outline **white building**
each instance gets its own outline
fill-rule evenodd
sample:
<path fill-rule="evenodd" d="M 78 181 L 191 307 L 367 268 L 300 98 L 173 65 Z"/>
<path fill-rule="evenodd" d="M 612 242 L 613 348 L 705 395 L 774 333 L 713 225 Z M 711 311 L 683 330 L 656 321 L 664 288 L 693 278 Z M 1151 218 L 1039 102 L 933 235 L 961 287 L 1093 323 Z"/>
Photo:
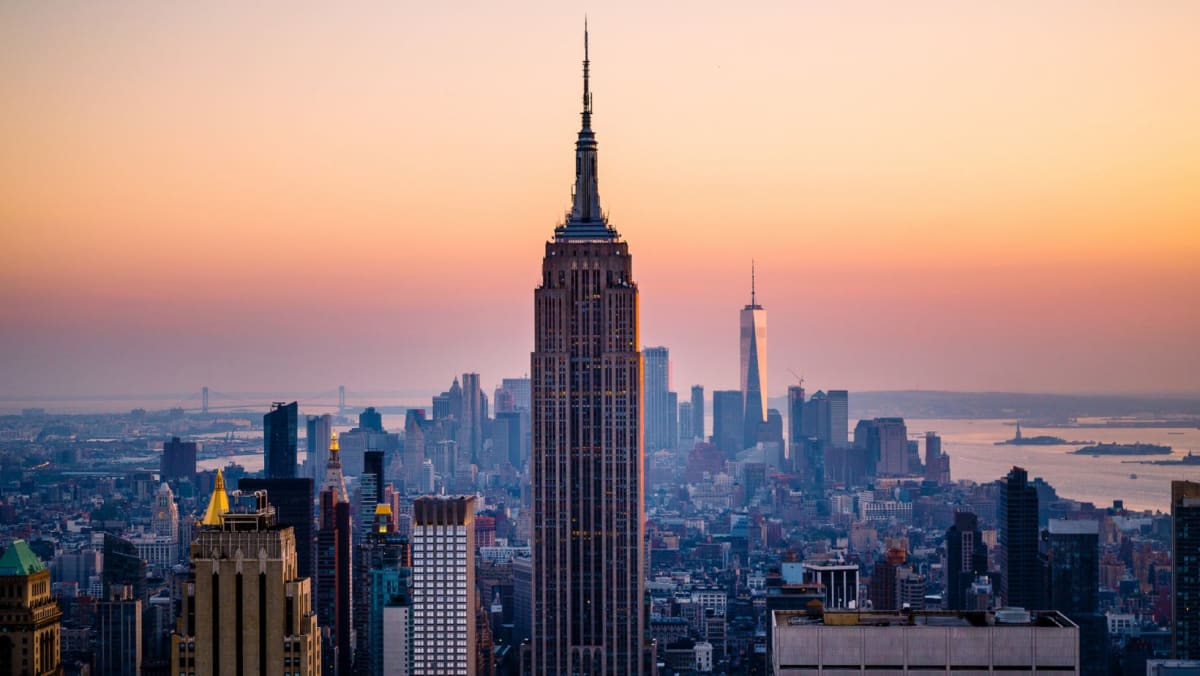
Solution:
<path fill-rule="evenodd" d="M 411 629 L 411 608 L 407 605 L 388 605 L 383 608 L 383 632 L 384 644 L 383 665 L 385 673 L 395 676 L 408 676 L 411 672 L 411 655 L 410 651 Z"/>
<path fill-rule="evenodd" d="M 1076 625 L 1056 611 L 1030 613 L 1017 609 L 1006 609 L 991 613 L 978 613 L 921 611 L 909 613 L 835 611 L 814 617 L 803 611 L 774 610 L 770 618 L 772 661 L 775 676 L 854 672 L 867 674 L 920 673 L 968 673 L 1002 671 L 1051 671 L 1061 674 L 1079 674 L 1079 631 Z"/>
<path fill-rule="evenodd" d="M 412 523 L 413 609 L 412 672 L 413 676 L 475 676 L 475 589 L 474 496 L 443 497 L 427 496 L 414 500 Z"/>

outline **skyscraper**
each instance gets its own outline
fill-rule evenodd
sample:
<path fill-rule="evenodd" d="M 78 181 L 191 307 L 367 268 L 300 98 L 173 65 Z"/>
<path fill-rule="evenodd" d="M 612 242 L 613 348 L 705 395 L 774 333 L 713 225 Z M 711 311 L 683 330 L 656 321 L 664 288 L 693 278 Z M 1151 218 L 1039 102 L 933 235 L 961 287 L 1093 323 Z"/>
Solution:
<path fill-rule="evenodd" d="M 197 444 L 193 442 L 182 442 L 178 437 L 174 437 L 169 441 L 163 443 L 163 454 L 160 466 L 160 478 L 164 481 L 183 479 L 194 480 L 196 472 L 196 464 Z"/>
<path fill-rule="evenodd" d="M 1172 581 L 1174 597 L 1172 605 L 1172 657 L 1176 659 L 1195 660 L 1200 658 L 1200 482 L 1184 481 L 1173 481 L 1171 496 L 1172 522 Z"/>
<path fill-rule="evenodd" d="M 678 404 L 678 422 L 677 426 L 679 441 L 683 444 L 687 444 L 690 448 L 690 443 L 695 437 L 692 426 L 693 422 L 692 405 L 690 401 L 685 401 Z"/>
<path fill-rule="evenodd" d="M 767 322 L 765 309 L 757 303 L 754 269 L 752 265 L 752 285 L 751 302 L 740 311 L 740 389 L 743 396 L 744 410 L 743 429 L 744 448 L 752 446 L 757 442 L 758 426 L 766 421 L 767 397 Z"/>
<path fill-rule="evenodd" d="M 142 601 L 132 597 L 132 591 L 129 587 L 118 585 L 113 588 L 111 597 L 98 603 L 96 623 L 97 635 L 97 672 L 117 676 L 140 676 L 142 664 Z"/>
<path fill-rule="evenodd" d="M 281 402 L 275 402 L 270 412 L 264 415 L 263 420 L 265 448 L 264 473 L 267 478 L 295 478 L 298 446 L 297 437 L 297 425 L 298 403 L 285 404 Z"/>
<path fill-rule="evenodd" d="M 482 449 L 483 439 L 483 420 L 486 416 L 483 395 L 480 385 L 480 378 L 478 373 L 464 373 L 462 379 L 462 417 L 459 432 L 459 445 L 466 451 L 471 462 L 478 462 L 479 454 Z"/>
<path fill-rule="evenodd" d="M 476 674 L 474 617 L 476 605 L 474 523 L 475 498 L 471 496 L 446 497 L 426 496 L 414 500 L 412 521 L 413 607 L 412 670 L 413 676 L 441 676 L 452 674 L 471 676 Z"/>
<path fill-rule="evenodd" d="M 545 247 L 542 284 L 535 290 L 535 344 L 532 356 L 533 628 L 528 664 L 534 674 L 643 674 L 644 523 L 641 410 L 642 400 L 638 324 L 638 296 L 629 249 L 600 209 L 597 176 L 597 145 L 592 128 L 586 27 L 582 124 L 576 144 L 576 179 L 572 207 Z"/>
<path fill-rule="evenodd" d="M 829 390 L 827 394 L 828 410 L 828 444 L 831 448 L 840 449 L 847 447 L 849 434 L 848 421 L 848 392 L 844 390 Z"/>
<path fill-rule="evenodd" d="M 693 385 L 691 389 L 692 423 L 692 433 L 694 438 L 702 440 L 706 438 L 704 390 L 702 385 Z"/>
<path fill-rule="evenodd" d="M 1049 585 L 1049 607 L 1065 615 L 1080 628 L 1080 658 L 1081 674 L 1107 674 L 1107 620 L 1099 612 L 1099 541 L 1100 523 L 1094 520 L 1078 520 L 1048 519 L 1048 532 L 1047 573 Z"/>
<path fill-rule="evenodd" d="M 317 547 L 317 615 L 326 640 L 322 652 L 327 671 L 335 676 L 350 676 L 352 667 L 353 647 L 351 631 L 352 599 L 352 563 L 350 503 L 341 469 L 339 446 L 335 432 L 331 437 L 326 476 L 320 495 L 320 518 Z"/>
<path fill-rule="evenodd" d="M 645 440 L 645 451 L 648 453 L 670 447 L 668 394 L 670 387 L 669 379 L 670 373 L 669 350 L 665 347 L 647 347 L 642 350 L 643 362 L 643 375 Z"/>
<path fill-rule="evenodd" d="M 332 431 L 332 416 L 328 414 L 317 416 L 306 416 L 306 450 L 305 475 L 312 479 L 313 485 L 317 485 L 323 478 L 328 459 L 328 444 Z"/>
<path fill-rule="evenodd" d="M 1039 553 L 1038 540 L 1038 499 L 1036 487 L 1029 483 L 1026 469 L 1014 466 L 1001 485 L 998 515 L 999 523 L 998 545 L 1001 574 L 1001 596 L 1005 605 L 1024 608 L 1029 610 L 1046 609 L 1044 567 Z"/>
<path fill-rule="evenodd" d="M 247 674 L 312 676 L 323 672 L 316 617 L 312 611 L 310 580 L 297 575 L 294 533 L 290 527 L 277 526 L 265 492 L 225 494 L 223 482 L 216 485 L 197 538 L 191 547 L 192 579 L 184 586 L 183 604 L 172 640 L 171 671 L 216 676 L 231 676 Z"/>
<path fill-rule="evenodd" d="M 950 610 L 968 610 L 966 599 L 970 588 L 977 576 L 986 574 L 988 563 L 987 546 L 983 541 L 976 514 L 968 512 L 955 512 L 953 525 L 947 530 L 945 542 L 946 554 L 946 607 Z"/>
<path fill-rule="evenodd" d="M 294 532 L 298 576 L 304 578 L 313 578 L 314 526 L 313 512 L 314 494 L 314 481 L 310 478 L 243 478 L 238 481 L 238 489 L 247 493 L 258 491 L 265 491 L 276 515 L 276 523 L 281 527 L 292 527 Z"/>
<path fill-rule="evenodd" d="M 744 412 L 742 392 L 735 390 L 713 392 L 713 442 L 727 457 L 732 459 L 739 452 L 746 448 L 744 441 Z"/>

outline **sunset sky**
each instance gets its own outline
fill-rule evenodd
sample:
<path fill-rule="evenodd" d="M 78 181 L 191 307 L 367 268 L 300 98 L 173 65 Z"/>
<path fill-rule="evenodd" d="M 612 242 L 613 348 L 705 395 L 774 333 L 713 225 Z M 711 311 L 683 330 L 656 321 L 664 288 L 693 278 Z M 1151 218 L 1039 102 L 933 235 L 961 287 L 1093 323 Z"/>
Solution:
<path fill-rule="evenodd" d="M 796 371 L 811 389 L 938 389 L 1083 392 L 1199 392 L 1200 372 L 1200 1 L 1151 2 L 556 3 L 14 2 L 0 4 L 0 223 L 6 261 L 0 268 L 0 397 L 198 391 L 202 384 L 221 391 L 439 391 L 456 372 L 479 371 L 486 389 L 529 370 L 533 300 L 544 243 L 568 206 L 579 109 L 583 15 L 588 12 L 602 204 L 630 246 L 640 290 L 642 343 L 671 348 L 674 387 L 737 388 L 738 310 L 748 301 L 751 259 L 757 262 L 759 300 L 768 310 L 770 396 L 782 395 Z"/>

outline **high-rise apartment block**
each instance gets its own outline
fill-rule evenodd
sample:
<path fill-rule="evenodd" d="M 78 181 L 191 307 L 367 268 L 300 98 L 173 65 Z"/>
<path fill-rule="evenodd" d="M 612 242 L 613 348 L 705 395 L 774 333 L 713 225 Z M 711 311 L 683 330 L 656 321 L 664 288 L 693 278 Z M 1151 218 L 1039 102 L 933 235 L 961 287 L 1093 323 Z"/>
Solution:
<path fill-rule="evenodd" d="M 629 248 L 601 211 L 598 193 L 596 140 L 592 127 L 585 29 L 583 114 L 575 152 L 576 180 L 571 210 L 545 246 L 541 283 L 535 291 L 535 343 L 532 355 L 532 479 L 533 623 L 527 665 L 536 674 L 604 673 L 634 676 L 644 673 L 644 533 L 641 358 L 638 329 L 638 296 Z"/>
<path fill-rule="evenodd" d="M 477 604 L 475 582 L 474 496 L 445 497 L 425 496 L 414 500 L 412 523 L 412 675 L 417 676 L 476 675 L 476 637 L 474 617 Z"/>

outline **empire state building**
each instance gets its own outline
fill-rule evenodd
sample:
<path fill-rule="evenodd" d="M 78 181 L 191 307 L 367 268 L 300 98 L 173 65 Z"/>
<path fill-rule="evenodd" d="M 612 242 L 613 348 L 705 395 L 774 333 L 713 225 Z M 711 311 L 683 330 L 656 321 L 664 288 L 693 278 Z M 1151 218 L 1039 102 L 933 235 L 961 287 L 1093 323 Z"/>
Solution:
<path fill-rule="evenodd" d="M 628 247 L 600 209 L 597 174 L 597 145 L 591 125 L 592 107 L 585 26 L 582 126 L 575 145 L 575 182 L 572 207 L 545 246 L 541 284 L 535 291 L 535 347 L 531 356 L 533 531 L 533 628 L 527 667 L 533 674 L 643 674 L 644 509 L 642 475 L 641 355 L 638 348 L 638 293 Z"/>

